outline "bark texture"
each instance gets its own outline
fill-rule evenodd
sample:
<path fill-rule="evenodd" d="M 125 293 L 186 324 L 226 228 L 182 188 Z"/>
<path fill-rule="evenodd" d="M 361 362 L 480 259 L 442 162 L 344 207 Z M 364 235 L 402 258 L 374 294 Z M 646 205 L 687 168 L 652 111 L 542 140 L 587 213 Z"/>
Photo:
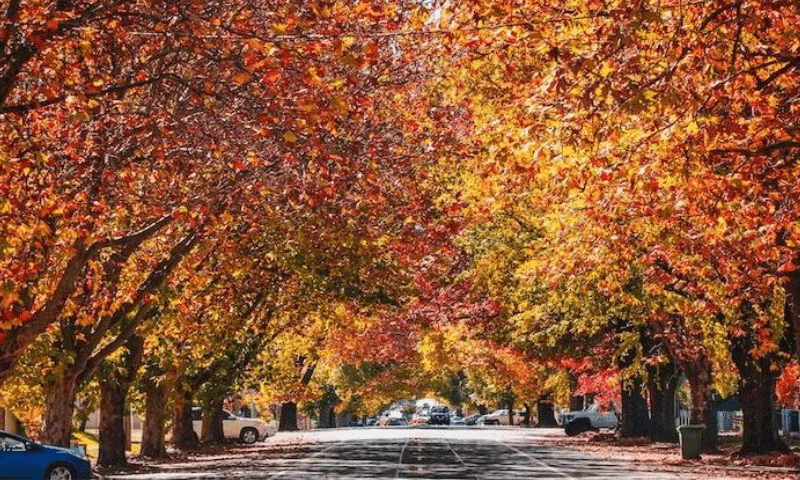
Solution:
<path fill-rule="evenodd" d="M 165 437 L 165 428 L 168 400 L 169 398 L 168 393 L 171 389 L 170 383 L 166 381 L 158 381 L 158 379 L 150 378 L 143 380 L 144 391 L 146 404 L 145 409 L 145 417 L 142 432 L 141 455 L 148 458 L 162 458 L 167 457 Z"/>
<path fill-rule="evenodd" d="M 746 455 L 788 451 L 788 447 L 780 438 L 774 416 L 774 396 L 776 377 L 772 369 L 772 360 L 767 356 L 755 359 L 749 347 L 751 343 L 747 337 L 734 338 L 732 352 L 734 361 L 740 374 L 741 381 L 739 393 L 743 416 L 743 429 L 741 454 Z"/>
<path fill-rule="evenodd" d="M 189 449 L 197 446 L 199 440 L 193 429 L 192 418 L 192 412 L 193 396 L 191 390 L 183 389 L 178 389 L 174 400 L 172 434 L 172 444 L 175 448 L 182 449 Z"/>
<path fill-rule="evenodd" d="M 40 438 L 43 443 L 60 446 L 70 447 L 72 419 L 76 397 L 76 387 L 78 380 L 73 376 L 68 375 L 57 380 L 48 390 L 46 397 L 46 410 Z"/>
<path fill-rule="evenodd" d="M 126 447 L 129 443 L 128 435 L 130 431 L 126 427 L 126 419 L 130 420 L 127 406 L 127 396 L 131 385 L 135 378 L 142 361 L 144 339 L 139 336 L 133 336 L 126 342 L 127 354 L 123 356 L 121 365 L 113 367 L 110 372 L 105 372 L 100 382 L 101 392 L 99 445 L 98 464 L 106 466 L 122 466 L 127 464 Z"/>
<path fill-rule="evenodd" d="M 224 398 L 218 397 L 206 401 L 203 410 L 203 419 L 201 433 L 201 443 L 209 443 L 220 444 L 225 442 L 223 426 L 222 411 Z"/>
<path fill-rule="evenodd" d="M 651 439 L 656 442 L 678 443 L 679 437 L 675 420 L 676 416 L 675 397 L 679 378 L 673 364 L 666 364 L 649 368 L 648 391 L 651 405 L 650 428 Z"/>

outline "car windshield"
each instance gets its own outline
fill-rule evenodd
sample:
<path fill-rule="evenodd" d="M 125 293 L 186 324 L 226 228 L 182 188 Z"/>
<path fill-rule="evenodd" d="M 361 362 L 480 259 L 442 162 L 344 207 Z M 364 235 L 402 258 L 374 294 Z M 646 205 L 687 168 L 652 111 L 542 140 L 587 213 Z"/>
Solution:
<path fill-rule="evenodd" d="M 10 437 L 0 437 L 0 450 L 5 451 L 17 451 L 22 452 L 26 451 L 25 444 L 24 442 L 14 438 Z"/>

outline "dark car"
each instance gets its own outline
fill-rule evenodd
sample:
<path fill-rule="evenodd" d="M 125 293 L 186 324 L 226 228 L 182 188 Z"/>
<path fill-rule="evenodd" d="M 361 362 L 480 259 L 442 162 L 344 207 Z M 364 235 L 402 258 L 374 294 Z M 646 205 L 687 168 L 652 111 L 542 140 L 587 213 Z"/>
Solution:
<path fill-rule="evenodd" d="M 77 451 L 61 447 L 39 444 L 25 438 L 0 430 L 0 478 L 9 479 L 83 480 L 92 478 L 91 465 L 87 458 Z"/>
<path fill-rule="evenodd" d="M 430 418 L 428 423 L 432 425 L 450 425 L 450 420 L 449 409 L 445 406 L 435 406 L 430 408 Z"/>

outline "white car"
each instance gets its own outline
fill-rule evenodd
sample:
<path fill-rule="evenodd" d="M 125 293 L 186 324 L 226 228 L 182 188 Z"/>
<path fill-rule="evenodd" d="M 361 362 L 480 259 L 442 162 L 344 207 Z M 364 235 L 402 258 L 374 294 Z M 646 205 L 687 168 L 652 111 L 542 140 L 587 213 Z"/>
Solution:
<path fill-rule="evenodd" d="M 600 409 L 595 403 L 581 411 L 573 411 L 562 414 L 561 421 L 567 435 L 571 436 L 590 430 L 598 430 L 602 428 L 609 429 L 616 429 L 618 422 L 616 411 L 612 408 L 605 410 Z"/>
<path fill-rule="evenodd" d="M 509 409 L 498 409 L 491 413 L 484 415 L 477 420 L 477 424 L 492 425 L 510 425 Z M 513 413 L 513 425 L 518 425 L 524 421 L 524 413 L 515 410 Z"/>
<path fill-rule="evenodd" d="M 251 444 L 276 434 L 276 429 L 259 418 L 246 418 L 237 416 L 227 410 L 223 410 L 222 415 L 223 432 L 226 439 L 234 439 L 246 444 Z M 195 407 L 193 410 L 193 429 L 198 438 L 201 436 L 202 426 L 202 412 L 200 408 Z"/>

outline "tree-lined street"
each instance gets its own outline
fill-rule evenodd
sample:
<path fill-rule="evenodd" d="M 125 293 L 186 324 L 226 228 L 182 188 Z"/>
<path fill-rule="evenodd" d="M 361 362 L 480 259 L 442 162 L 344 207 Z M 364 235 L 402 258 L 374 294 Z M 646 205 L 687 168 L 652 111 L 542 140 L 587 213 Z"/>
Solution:
<path fill-rule="evenodd" d="M 133 410 L 143 420 L 141 452 L 149 458 L 169 458 L 203 445 L 224 444 L 223 408 L 261 415 L 285 433 L 306 424 L 327 428 L 377 416 L 397 401 L 430 397 L 463 414 L 523 410 L 527 425 L 554 426 L 558 414 L 588 406 L 621 414 L 618 436 L 678 444 L 678 422 L 694 424 L 705 452 L 717 451 L 717 406 L 741 412 L 739 455 L 787 455 L 787 427 L 779 432 L 774 408 L 800 408 L 800 13 L 795 0 L 296 0 L 9 0 L 0 7 L 0 405 L 4 427 L 49 444 L 69 446 L 92 412 L 100 411 L 98 466 L 123 466 L 129 459 L 124 421 Z M 511 463 L 553 475 L 576 474 L 556 456 L 543 460 L 512 440 L 464 442 L 411 436 L 374 443 L 385 472 L 398 478 L 429 473 L 483 475 L 497 468 L 469 452 L 488 449 L 512 475 Z M 338 468 L 328 458 L 359 458 L 348 441 L 311 450 L 307 466 Z M 194 432 L 192 407 L 202 409 L 202 429 Z"/>
<path fill-rule="evenodd" d="M 325 430 L 280 435 L 264 444 L 240 448 L 225 455 L 209 455 L 198 460 L 166 464 L 141 474 L 109 474 L 105 478 L 120 480 L 172 480 L 204 478 L 301 479 L 317 480 L 354 479 L 488 479 L 520 480 L 527 479 L 667 479 L 687 477 L 639 470 L 622 460 L 610 461 L 548 443 L 548 438 L 563 435 L 561 431 L 500 428 L 411 428 L 393 427 Z"/>

